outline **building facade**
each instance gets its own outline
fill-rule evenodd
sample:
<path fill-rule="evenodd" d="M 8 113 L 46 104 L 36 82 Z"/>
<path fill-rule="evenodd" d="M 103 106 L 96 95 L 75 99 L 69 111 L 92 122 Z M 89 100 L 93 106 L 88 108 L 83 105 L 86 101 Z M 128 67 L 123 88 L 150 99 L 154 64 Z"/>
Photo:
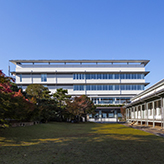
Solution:
<path fill-rule="evenodd" d="M 134 124 L 134 123 L 144 125 L 152 125 L 154 128 L 155 126 L 156 125 L 160 125 L 163 129 L 164 127 L 164 107 L 163 109 L 164 101 L 164 79 L 159 82 L 142 92 L 131 99 L 131 103 L 126 106 L 126 118 L 127 122 Z"/>
<path fill-rule="evenodd" d="M 53 93 L 59 88 L 68 89 L 68 95 L 74 96 L 87 95 L 96 105 L 121 104 L 127 103 L 132 97 L 144 90 L 144 88 L 148 83 L 145 82 L 145 76 L 150 72 L 145 71 L 145 67 L 150 60 L 9 60 L 16 65 L 16 69 L 12 73 L 16 79 L 16 84 L 24 90 L 30 84 L 41 84 L 49 88 L 49 90 Z M 99 117 L 103 117 L 108 118 L 109 116 L 100 112 Z M 112 118 L 115 117 L 111 115 L 111 119 Z"/>

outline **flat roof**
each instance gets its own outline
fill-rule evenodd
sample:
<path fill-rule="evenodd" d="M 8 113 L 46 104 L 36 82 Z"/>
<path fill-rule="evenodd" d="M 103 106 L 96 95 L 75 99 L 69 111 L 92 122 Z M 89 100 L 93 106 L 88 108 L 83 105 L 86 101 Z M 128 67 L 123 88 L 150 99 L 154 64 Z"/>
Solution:
<path fill-rule="evenodd" d="M 142 92 L 138 94 L 134 97 L 131 99 L 133 101 L 138 98 L 143 97 L 141 96 L 145 95 L 153 90 L 154 90 L 154 94 L 156 91 L 156 89 L 162 85 L 164 85 L 164 79 L 161 80 L 153 85 Z"/>
<path fill-rule="evenodd" d="M 95 64 L 100 63 L 112 63 L 110 64 L 117 63 L 127 63 L 127 64 L 131 63 L 135 63 L 144 64 L 145 67 L 150 60 L 8 60 L 11 62 L 16 65 L 16 64 L 29 63 L 50 63 L 48 64 L 53 63 L 66 63 L 64 64 L 69 63 L 97 63 Z"/>
<path fill-rule="evenodd" d="M 161 89 L 160 87 L 164 85 L 164 79 L 162 79 L 162 80 L 153 85 L 137 95 L 132 98 L 131 99 L 132 102 L 129 104 L 125 106 L 128 107 L 138 103 L 141 102 L 145 101 L 150 98 L 155 97 L 157 96 L 158 98 L 159 96 L 160 95 L 164 93 L 164 89 L 162 87 Z M 159 87 L 160 89 L 158 89 Z"/>

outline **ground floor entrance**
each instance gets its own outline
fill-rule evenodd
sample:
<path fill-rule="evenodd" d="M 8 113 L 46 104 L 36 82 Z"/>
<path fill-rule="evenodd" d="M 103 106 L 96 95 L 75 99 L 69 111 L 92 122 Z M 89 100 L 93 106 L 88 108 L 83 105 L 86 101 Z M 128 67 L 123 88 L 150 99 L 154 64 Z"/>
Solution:
<path fill-rule="evenodd" d="M 88 117 L 88 121 L 93 122 L 119 122 L 119 119 L 123 117 L 122 116 L 120 112 L 120 107 L 97 107 L 95 111 L 96 111 L 96 114 L 94 115 L 90 114 Z"/>

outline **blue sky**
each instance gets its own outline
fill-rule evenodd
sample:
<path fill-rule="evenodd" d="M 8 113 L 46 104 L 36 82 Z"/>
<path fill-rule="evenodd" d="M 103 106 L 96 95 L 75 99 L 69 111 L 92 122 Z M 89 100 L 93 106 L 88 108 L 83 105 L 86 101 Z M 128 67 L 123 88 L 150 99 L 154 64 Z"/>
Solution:
<path fill-rule="evenodd" d="M 164 0 L 79 0 L 0 0 L 0 69 L 7 74 L 8 61 L 12 59 L 84 59 L 143 59 L 150 60 L 150 63 L 146 66 L 146 70 L 151 72 L 146 78 L 146 82 L 150 82 L 150 86 L 164 78 L 164 25 Z M 14 71 L 14 66 L 11 64 L 11 70 Z"/>

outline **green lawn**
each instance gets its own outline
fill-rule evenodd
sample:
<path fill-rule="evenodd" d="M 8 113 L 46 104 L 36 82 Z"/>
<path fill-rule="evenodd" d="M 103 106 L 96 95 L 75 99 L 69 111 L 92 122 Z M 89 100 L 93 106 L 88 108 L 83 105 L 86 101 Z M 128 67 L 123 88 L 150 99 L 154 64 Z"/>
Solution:
<path fill-rule="evenodd" d="M 107 124 L 85 123 L 76 124 L 66 123 L 50 123 L 48 124 L 43 124 L 26 127 L 9 128 L 4 130 L 0 129 L 0 164 L 61 164 L 113 164 L 127 164 L 125 163 L 134 164 L 151 164 L 164 164 L 164 138 L 160 137 L 141 131 L 134 129 L 118 124 Z"/>

